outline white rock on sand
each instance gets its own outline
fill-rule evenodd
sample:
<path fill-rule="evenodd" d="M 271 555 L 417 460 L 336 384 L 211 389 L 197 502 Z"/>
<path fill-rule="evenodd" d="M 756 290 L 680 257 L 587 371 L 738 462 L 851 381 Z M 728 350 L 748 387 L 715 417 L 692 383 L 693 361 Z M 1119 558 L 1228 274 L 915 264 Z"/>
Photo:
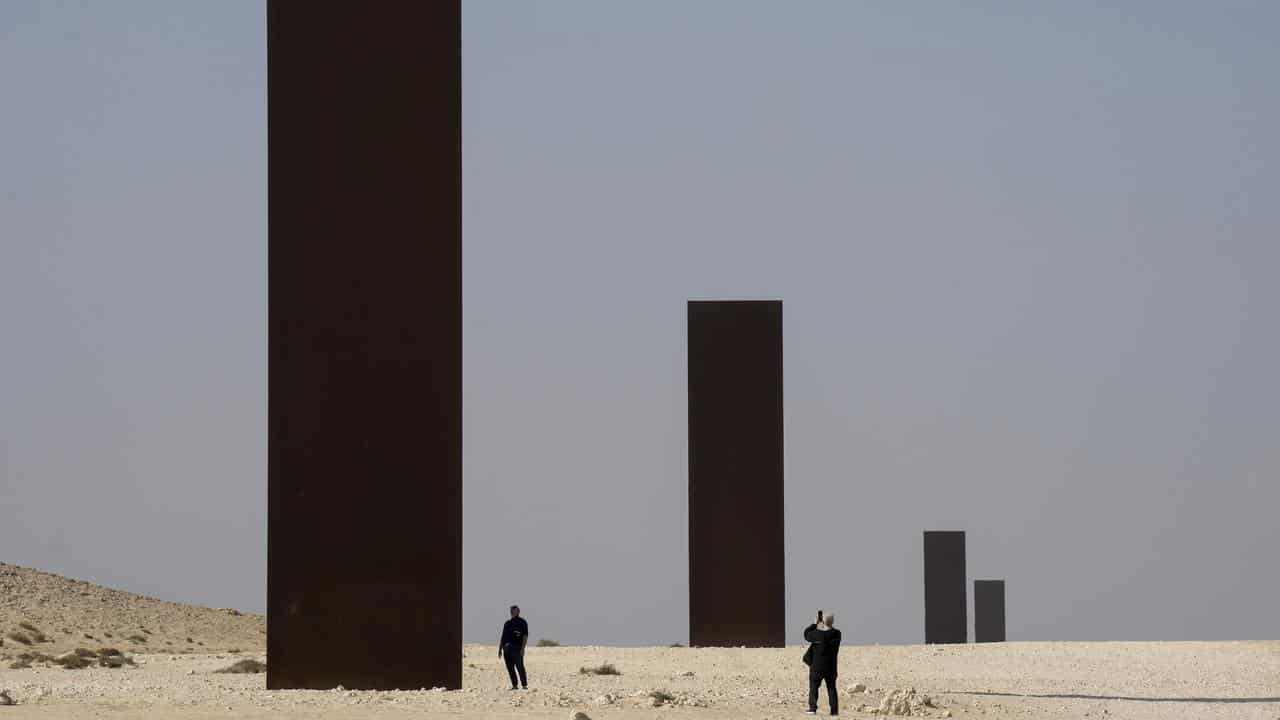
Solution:
<path fill-rule="evenodd" d="M 876 714 L 893 716 L 912 717 L 927 717 L 936 706 L 932 698 L 928 695 L 918 694 L 915 688 L 906 688 L 893 690 L 885 694 L 878 707 L 873 710 Z"/>

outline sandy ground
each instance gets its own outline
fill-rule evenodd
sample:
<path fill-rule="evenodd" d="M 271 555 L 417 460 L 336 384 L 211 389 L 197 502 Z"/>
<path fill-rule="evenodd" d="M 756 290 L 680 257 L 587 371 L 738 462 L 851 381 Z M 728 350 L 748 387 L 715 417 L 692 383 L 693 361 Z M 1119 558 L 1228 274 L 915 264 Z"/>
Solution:
<path fill-rule="evenodd" d="M 798 646 L 784 650 L 590 647 L 532 648 L 527 653 L 531 690 L 510 692 L 505 672 L 493 646 L 465 646 L 464 690 L 388 692 L 332 691 L 265 691 L 263 675 L 214 674 L 240 655 L 136 655 L 137 668 L 68 670 L 53 667 L 0 671 L 0 688 L 8 688 L 19 706 L 0 708 L 0 717 L 31 718 L 351 718 L 570 718 L 573 710 L 585 711 L 592 720 L 654 718 L 787 718 L 800 716 L 805 708 L 805 679 Z M 840 655 L 842 716 L 876 717 L 858 706 L 879 706 L 887 690 L 915 688 L 918 696 L 928 694 L 934 707 L 918 707 L 919 716 L 969 718 L 1280 718 L 1280 642 L 1238 643 L 1016 643 L 976 646 L 847 646 Z M 621 676 L 582 676 L 579 667 L 613 662 Z M 649 692 L 662 689 L 674 696 L 676 706 L 653 707 Z M 871 693 L 848 693 L 854 683 L 868 684 Z"/>
<path fill-rule="evenodd" d="M 0 719 L 161 718 L 569 718 L 579 710 L 592 719 L 775 719 L 801 716 L 806 706 L 806 670 L 800 661 L 803 649 L 727 649 L 566 647 L 528 649 L 531 690 L 512 692 L 495 646 L 469 645 L 464 648 L 464 689 L 366 692 L 337 689 L 326 691 L 266 691 L 264 675 L 215 673 L 242 658 L 265 660 L 265 626 L 262 616 L 165 602 L 0 562 L 0 686 L 18 704 L 0 707 Z M 872 717 L 894 699 L 916 717 L 995 718 L 1171 718 L 1280 720 L 1280 641 L 1195 643 L 1012 643 L 958 646 L 858 646 L 848 637 L 840 658 L 842 716 Z M 115 647 L 133 658 L 133 667 L 66 669 L 39 659 L 26 669 L 9 667 L 25 653 L 55 656 L 76 649 L 97 650 Z M 579 669 L 611 662 L 622 674 L 615 676 L 583 675 Z M 656 708 L 652 695 L 660 690 L 671 699 Z M 868 691 L 851 691 L 860 682 Z"/>

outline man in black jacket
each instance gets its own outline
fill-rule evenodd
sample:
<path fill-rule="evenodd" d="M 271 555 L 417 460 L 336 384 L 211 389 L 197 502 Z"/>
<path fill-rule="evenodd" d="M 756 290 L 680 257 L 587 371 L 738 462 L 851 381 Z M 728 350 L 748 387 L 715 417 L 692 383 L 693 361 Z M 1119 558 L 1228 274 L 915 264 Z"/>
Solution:
<path fill-rule="evenodd" d="M 527 677 L 523 659 L 524 652 L 528 636 L 528 624 L 520 615 L 520 608 L 514 605 L 510 607 L 511 619 L 505 622 L 499 645 L 498 654 L 500 658 L 504 658 L 513 690 L 517 690 L 517 672 L 520 686 L 527 690 Z"/>
<path fill-rule="evenodd" d="M 838 715 L 838 697 L 836 687 L 836 681 L 838 674 L 838 656 L 841 639 L 840 631 L 834 628 L 834 614 L 819 611 L 816 623 L 809 626 L 804 630 L 804 639 L 811 644 L 805 658 L 809 664 L 809 705 L 808 714 L 816 714 L 817 709 L 819 686 L 825 681 L 831 714 Z"/>

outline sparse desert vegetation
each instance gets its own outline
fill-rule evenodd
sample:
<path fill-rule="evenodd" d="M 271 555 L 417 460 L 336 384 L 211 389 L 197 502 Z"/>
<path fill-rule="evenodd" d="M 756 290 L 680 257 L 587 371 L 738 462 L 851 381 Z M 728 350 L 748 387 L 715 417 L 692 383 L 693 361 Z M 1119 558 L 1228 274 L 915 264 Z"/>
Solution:
<path fill-rule="evenodd" d="M 562 644 L 555 640 L 547 638 L 543 638 L 538 641 L 536 645 L 538 647 L 560 647 Z"/>
<path fill-rule="evenodd" d="M 36 651 L 28 651 L 18 654 L 10 667 L 12 668 L 16 666 L 29 667 L 35 664 L 47 664 L 53 661 L 52 657 L 44 653 Z"/>
<path fill-rule="evenodd" d="M 247 658 L 238 661 L 227 667 L 215 671 L 216 673 L 225 674 L 240 674 L 261 673 L 266 672 L 267 664 L 254 659 Z"/>
<path fill-rule="evenodd" d="M 133 658 L 125 655 L 119 650 L 115 648 L 103 648 L 98 651 L 98 663 L 100 667 L 115 668 L 123 667 L 125 665 L 135 665 Z"/>
<path fill-rule="evenodd" d="M 675 696 L 663 689 L 656 689 L 649 692 L 649 697 L 652 701 L 654 706 L 656 707 L 671 703 L 676 700 Z"/>
<path fill-rule="evenodd" d="M 16 656 L 9 666 L 10 669 L 26 669 L 35 665 L 58 666 L 68 669 L 82 669 L 90 667 L 96 663 L 106 667 L 117 667 L 133 663 L 132 659 L 119 655 L 118 650 L 107 663 L 103 661 L 104 656 L 100 656 L 97 652 L 83 648 L 78 649 L 55 656 L 39 651 L 26 651 Z"/>
<path fill-rule="evenodd" d="M 610 676 L 618 676 L 622 674 L 612 663 L 604 663 L 597 666 L 591 667 L 581 667 L 579 672 L 583 675 Z"/>
<path fill-rule="evenodd" d="M 6 638 L 12 641 L 28 646 L 32 645 L 32 639 L 23 633 L 14 631 L 16 632 L 10 632 L 5 635 Z"/>

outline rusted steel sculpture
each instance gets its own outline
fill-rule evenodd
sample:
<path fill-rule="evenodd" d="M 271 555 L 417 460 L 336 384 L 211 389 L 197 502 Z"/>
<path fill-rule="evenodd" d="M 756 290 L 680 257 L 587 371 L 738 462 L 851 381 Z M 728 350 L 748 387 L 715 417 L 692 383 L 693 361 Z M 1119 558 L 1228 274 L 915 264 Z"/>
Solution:
<path fill-rule="evenodd" d="M 1002 642 L 1006 641 L 1005 618 L 1005 580 L 974 580 L 975 617 L 975 643 L 993 642 Z"/>
<path fill-rule="evenodd" d="M 268 58 L 269 279 L 268 688 L 460 688 L 461 684 L 461 371 L 461 70 L 460 0 L 353 2 L 268 0 Z"/>
<path fill-rule="evenodd" d="M 783 314 L 781 301 L 692 301 L 688 303 L 688 389 L 690 645 L 780 647 L 785 644 L 784 477 L 783 454 Z"/>
<path fill-rule="evenodd" d="M 965 533 L 961 531 L 924 531 L 925 642 L 929 644 L 940 643 L 967 643 L 967 593 L 965 549 Z"/>

